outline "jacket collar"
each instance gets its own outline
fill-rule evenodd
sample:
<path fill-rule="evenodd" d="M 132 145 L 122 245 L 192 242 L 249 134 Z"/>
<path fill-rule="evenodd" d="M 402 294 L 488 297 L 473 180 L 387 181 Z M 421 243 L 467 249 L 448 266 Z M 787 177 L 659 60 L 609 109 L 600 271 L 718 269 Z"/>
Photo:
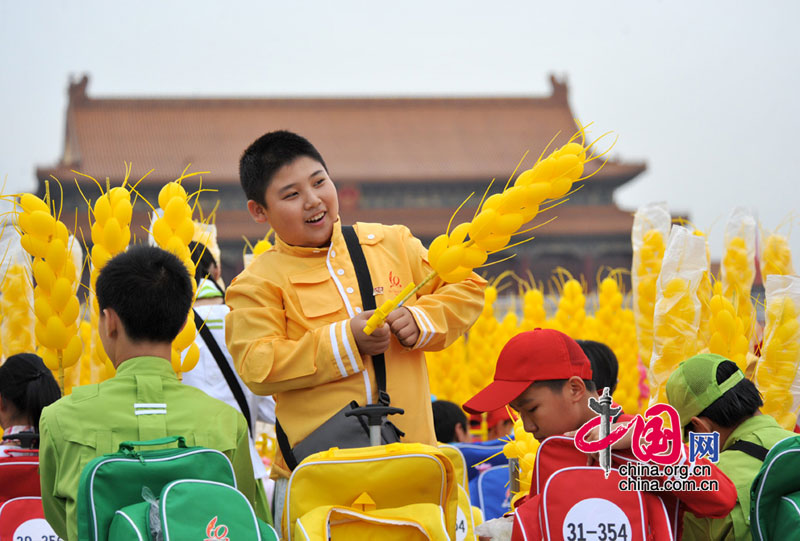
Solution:
<path fill-rule="evenodd" d="M 329 251 L 330 245 L 319 247 L 310 247 L 289 245 L 276 235 L 275 242 L 275 250 L 279 252 L 302 257 L 317 257 L 325 254 Z M 338 216 L 334 224 L 330 244 L 333 245 L 334 250 L 341 249 L 339 245 L 344 243 L 341 231 L 341 221 Z"/>
<path fill-rule="evenodd" d="M 723 450 L 728 448 L 737 441 L 758 430 L 771 427 L 774 428 L 781 428 L 772 416 L 765 414 L 755 415 L 747 419 L 738 426 L 736 428 L 729 436 L 726 441 Z"/>
<path fill-rule="evenodd" d="M 117 376 L 149 375 L 155 375 L 177 379 L 177 375 L 173 369 L 170 361 L 160 357 L 142 356 L 128 359 L 122 362 L 118 367 L 116 373 Z"/>

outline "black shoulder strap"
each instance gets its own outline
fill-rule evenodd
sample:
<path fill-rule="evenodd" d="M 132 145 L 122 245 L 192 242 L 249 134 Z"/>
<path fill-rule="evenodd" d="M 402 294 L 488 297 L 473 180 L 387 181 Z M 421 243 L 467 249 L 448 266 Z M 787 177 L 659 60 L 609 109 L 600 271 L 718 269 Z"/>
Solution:
<path fill-rule="evenodd" d="M 376 306 L 372 281 L 363 251 L 353 226 L 343 226 L 342 231 L 356 274 L 364 310 L 375 310 Z M 381 400 L 389 397 L 386 394 L 386 382 L 385 359 L 384 354 L 372 356 L 374 370 L 376 375 L 377 385 Z"/>
<path fill-rule="evenodd" d="M 248 429 L 252 437 L 254 437 L 250 410 L 245 395 L 228 362 L 212 334 L 199 314 L 193 310 L 196 327 L 209 350 L 212 354 L 232 393 L 238 404 L 247 423 Z"/>
<path fill-rule="evenodd" d="M 760 445 L 751 442 L 740 440 L 734 443 L 725 450 L 735 450 L 743 452 L 763 462 L 768 454 L 768 449 Z"/>

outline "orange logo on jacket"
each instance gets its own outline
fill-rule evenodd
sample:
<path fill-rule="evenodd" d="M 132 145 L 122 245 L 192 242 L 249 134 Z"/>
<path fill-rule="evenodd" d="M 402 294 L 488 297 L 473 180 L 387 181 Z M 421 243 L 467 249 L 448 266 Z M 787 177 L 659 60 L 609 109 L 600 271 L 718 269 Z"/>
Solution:
<path fill-rule="evenodd" d="M 203 541 L 231 541 L 228 537 L 228 527 L 224 525 L 216 526 L 217 521 L 218 517 L 216 515 L 208 524 L 206 528 L 206 532 L 207 538 Z"/>
<path fill-rule="evenodd" d="M 400 278 L 394 275 L 393 274 L 391 270 L 389 273 L 389 284 L 393 287 L 399 287 L 401 286 L 401 282 Z"/>

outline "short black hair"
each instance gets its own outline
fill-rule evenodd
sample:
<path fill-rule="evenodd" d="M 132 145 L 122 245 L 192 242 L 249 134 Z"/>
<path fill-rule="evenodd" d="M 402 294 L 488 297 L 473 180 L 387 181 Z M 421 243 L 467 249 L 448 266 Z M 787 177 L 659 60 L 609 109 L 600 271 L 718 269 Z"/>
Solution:
<path fill-rule="evenodd" d="M 435 433 L 437 441 L 444 443 L 449 443 L 455 441 L 455 427 L 460 424 L 465 433 L 467 431 L 467 419 L 465 414 L 461 408 L 456 404 L 452 402 L 443 400 L 435 400 L 432 405 Z"/>
<path fill-rule="evenodd" d="M 188 245 L 191 254 L 191 258 L 195 265 L 195 279 L 198 283 L 203 279 L 209 276 L 211 267 L 217 265 L 217 262 L 213 255 L 205 244 L 193 241 Z"/>
<path fill-rule="evenodd" d="M 26 417 L 32 426 L 38 428 L 39 421 L 42 409 L 60 398 L 61 394 L 59 387 L 51 372 L 45 365 L 41 357 L 32 353 L 20 353 L 8 357 L 0 367 L 0 394 L 3 400 L 9 401 L 17 410 L 19 414 Z"/>
<path fill-rule="evenodd" d="M 554 380 L 545 380 L 535 381 L 532 385 L 534 386 L 545 387 L 549 389 L 554 393 L 561 392 L 568 379 L 558 379 Z M 583 381 L 588 391 L 593 392 L 597 391 L 594 381 L 583 379 Z"/>
<path fill-rule="evenodd" d="M 327 167 L 319 151 L 306 138 L 284 129 L 267 133 L 256 140 L 245 150 L 240 160 L 239 167 L 240 182 L 247 198 L 261 204 L 266 204 L 265 195 L 267 189 L 277 171 L 300 157 L 308 157 L 319 162 L 327 172 Z"/>
<path fill-rule="evenodd" d="M 611 395 L 617 388 L 619 366 L 618 361 L 614 353 L 609 346 L 600 342 L 589 340 L 576 340 L 590 361 L 592 370 L 593 380 L 598 392 L 601 392 L 607 386 Z"/>
<path fill-rule="evenodd" d="M 99 309 L 112 308 L 118 315 L 130 339 L 137 341 L 163 342 L 171 343 L 178 334 L 187 319 L 193 298 L 192 281 L 186 266 L 175 255 L 160 248 L 142 245 L 136 245 L 115 256 L 101 269 L 96 284 L 96 293 Z"/>
<path fill-rule="evenodd" d="M 754 415 L 763 404 L 761 396 L 754 383 L 745 377 L 700 413 L 696 417 L 706 417 L 721 427 L 730 428 L 735 427 L 744 420 Z M 716 379 L 718 384 L 722 383 L 739 370 L 738 366 L 729 359 L 720 363 L 717 368 Z"/>

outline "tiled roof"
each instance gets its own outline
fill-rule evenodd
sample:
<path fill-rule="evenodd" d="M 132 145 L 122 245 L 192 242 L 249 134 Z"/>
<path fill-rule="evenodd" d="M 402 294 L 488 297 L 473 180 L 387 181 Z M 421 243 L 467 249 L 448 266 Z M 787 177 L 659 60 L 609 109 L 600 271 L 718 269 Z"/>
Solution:
<path fill-rule="evenodd" d="M 70 86 L 64 154 L 57 165 L 38 168 L 40 180 L 52 174 L 59 178 L 72 178 L 71 168 L 99 178 L 123 176 L 123 161 L 133 162 L 133 178 L 138 178 L 151 168 L 155 170 L 146 182 L 162 182 L 174 179 L 190 162 L 194 171 L 205 170 L 212 172 L 204 177 L 209 184 L 238 182 L 238 160 L 244 148 L 261 134 L 277 129 L 288 129 L 304 135 L 315 144 L 325 158 L 333 178 L 341 182 L 424 182 L 434 180 L 481 180 L 508 175 L 527 149 L 532 153 L 526 162 L 529 166 L 557 131 L 562 132 L 556 142 L 563 143 L 576 129 L 568 102 L 566 85 L 552 78 L 553 92 L 549 97 L 445 98 L 170 99 L 91 98 L 86 93 L 88 78 Z M 610 163 L 596 180 L 624 177 L 626 181 L 645 169 L 642 163 Z"/>

